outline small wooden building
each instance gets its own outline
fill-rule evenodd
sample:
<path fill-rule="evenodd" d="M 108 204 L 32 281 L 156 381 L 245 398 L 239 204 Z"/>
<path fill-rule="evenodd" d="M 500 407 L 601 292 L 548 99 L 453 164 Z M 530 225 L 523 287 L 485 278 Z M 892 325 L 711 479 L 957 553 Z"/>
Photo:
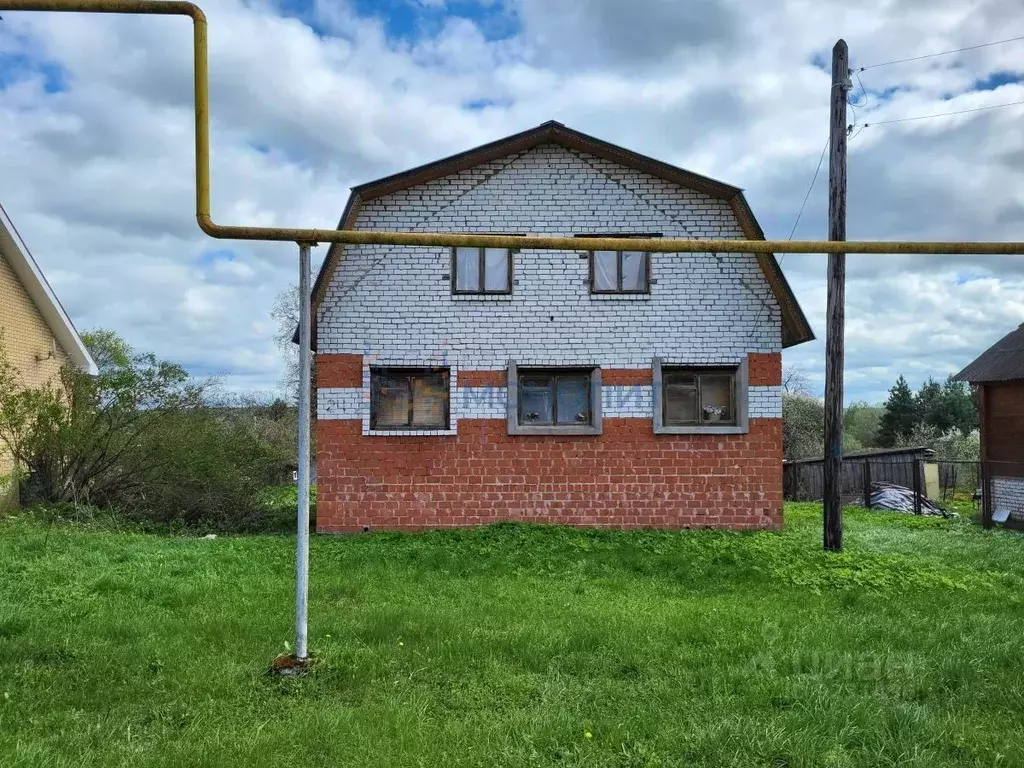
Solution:
<path fill-rule="evenodd" d="M 997 520 L 1006 515 L 1016 523 L 1024 523 L 1024 323 L 983 353 L 956 376 L 957 380 L 970 382 L 978 397 L 980 429 L 980 453 L 985 501 L 985 522 L 989 523 L 994 512 Z"/>

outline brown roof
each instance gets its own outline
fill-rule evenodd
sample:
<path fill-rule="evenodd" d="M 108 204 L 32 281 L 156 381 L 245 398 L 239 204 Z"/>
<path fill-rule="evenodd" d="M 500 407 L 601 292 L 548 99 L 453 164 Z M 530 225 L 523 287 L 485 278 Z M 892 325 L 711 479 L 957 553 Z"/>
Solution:
<path fill-rule="evenodd" d="M 556 121 L 548 121 L 536 127 L 421 166 L 354 187 L 338 225 L 338 229 L 350 229 L 354 226 L 361 204 L 369 200 L 465 170 L 493 160 L 549 143 L 577 150 L 709 195 L 729 203 L 747 239 L 764 239 L 764 235 L 740 189 L 724 183 L 668 164 L 571 129 Z M 814 335 L 774 256 L 770 254 L 757 254 L 757 260 L 781 308 L 783 346 L 788 347 L 814 339 Z M 333 244 L 329 249 L 314 286 L 312 299 L 314 310 L 321 300 L 344 248 L 342 244 Z"/>
<path fill-rule="evenodd" d="M 1024 323 L 993 345 L 956 375 L 955 379 L 974 383 L 1024 380 Z"/>

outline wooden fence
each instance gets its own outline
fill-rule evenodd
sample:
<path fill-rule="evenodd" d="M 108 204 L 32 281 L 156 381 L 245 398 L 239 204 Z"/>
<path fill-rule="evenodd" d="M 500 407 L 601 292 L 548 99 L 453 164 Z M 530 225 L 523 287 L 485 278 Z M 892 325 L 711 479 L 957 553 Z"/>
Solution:
<path fill-rule="evenodd" d="M 925 486 L 924 461 L 930 459 L 933 454 L 932 450 L 922 447 L 851 453 L 844 456 L 840 482 L 840 493 L 845 504 L 869 494 L 872 483 L 884 482 L 906 487 L 921 494 Z M 823 498 L 824 472 L 824 459 L 818 458 L 783 462 L 783 487 L 785 501 L 817 501 Z"/>

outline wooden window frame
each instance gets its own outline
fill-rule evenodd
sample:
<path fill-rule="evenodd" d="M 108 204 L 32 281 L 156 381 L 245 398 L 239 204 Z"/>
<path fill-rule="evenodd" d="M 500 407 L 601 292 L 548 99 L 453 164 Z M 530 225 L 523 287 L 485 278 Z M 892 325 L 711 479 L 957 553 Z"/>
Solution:
<path fill-rule="evenodd" d="M 586 365 L 549 366 L 545 365 L 518 366 L 516 362 L 510 360 L 507 373 L 508 389 L 508 397 L 507 427 L 509 435 L 600 435 L 603 431 L 603 424 L 601 404 L 601 371 L 599 367 Z M 562 374 L 588 375 L 590 384 L 589 399 L 590 424 L 520 424 L 519 403 L 519 376 L 532 374 L 547 374 L 556 376 Z"/>
<path fill-rule="evenodd" d="M 746 358 L 737 365 L 710 364 L 702 365 L 687 363 L 665 363 L 660 357 L 653 360 L 653 407 L 654 433 L 659 434 L 745 434 L 749 432 L 749 401 L 748 366 Z M 733 398 L 735 418 L 734 423 L 720 424 L 713 422 L 701 422 L 687 425 L 667 424 L 665 417 L 665 374 L 672 372 L 684 372 L 712 374 L 731 373 L 734 377 Z"/>
<path fill-rule="evenodd" d="M 471 246 L 457 246 L 451 248 L 451 289 L 452 295 L 466 296 L 481 295 L 508 295 L 512 294 L 514 272 L 513 265 L 513 256 L 516 250 L 508 248 L 491 250 L 504 250 L 507 257 L 507 288 L 503 290 L 486 290 L 486 248 L 477 246 L 479 269 L 479 281 L 477 290 L 459 290 L 458 285 L 458 249 L 463 248 L 471 248 Z"/>
<path fill-rule="evenodd" d="M 622 287 L 622 264 L 623 254 L 631 249 L 616 250 L 617 274 L 617 289 L 598 289 L 595 284 L 595 251 L 588 251 L 588 283 L 590 293 L 594 295 L 647 295 L 651 294 L 652 276 L 652 253 L 648 251 L 636 251 L 644 254 L 645 261 L 644 280 L 644 288 L 639 290 L 630 289 L 625 291 Z M 625 239 L 639 239 L 658 238 L 663 237 L 661 233 L 589 233 L 576 235 L 576 237 L 617 237 Z"/>
<path fill-rule="evenodd" d="M 421 431 L 445 431 L 450 429 L 451 387 L 451 374 L 448 367 L 372 366 L 370 370 L 370 431 L 394 431 L 398 432 Z M 378 388 L 375 377 L 385 375 L 395 378 L 405 376 L 409 381 L 409 424 L 396 426 L 390 425 L 377 426 Z M 413 379 L 442 373 L 446 386 L 446 393 L 443 425 L 418 425 L 413 422 L 414 402 L 414 392 Z"/>
<path fill-rule="evenodd" d="M 590 293 L 598 295 L 639 295 L 650 294 L 651 278 L 651 252 L 643 251 L 615 251 L 617 264 L 617 289 L 601 289 L 596 286 L 595 279 L 595 267 L 596 251 L 589 251 L 589 279 Z M 622 288 L 623 273 L 622 269 L 623 255 L 627 252 L 642 253 L 645 259 L 644 280 L 644 289 L 626 289 Z"/>

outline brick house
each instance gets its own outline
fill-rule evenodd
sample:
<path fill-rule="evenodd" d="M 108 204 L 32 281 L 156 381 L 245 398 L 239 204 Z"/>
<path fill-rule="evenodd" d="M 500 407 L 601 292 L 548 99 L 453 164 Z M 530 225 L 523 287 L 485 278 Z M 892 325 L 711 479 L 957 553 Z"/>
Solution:
<path fill-rule="evenodd" d="M 19 373 L 23 385 L 28 388 L 41 386 L 55 378 L 63 364 L 70 362 L 91 373 L 96 373 L 96 366 L 74 327 L 4 209 L 0 205 L 0 339 L 9 360 Z M 0 444 L 0 508 L 12 505 L 17 500 L 17 489 L 8 479 L 14 467 L 12 459 Z"/>
<path fill-rule="evenodd" d="M 953 378 L 971 383 L 979 403 L 980 455 L 989 491 L 985 500 L 987 513 L 995 513 L 1001 520 L 1006 514 L 1018 528 L 1024 524 L 1024 323 L 994 344 Z"/>
<path fill-rule="evenodd" d="M 313 290 L 317 428 L 317 530 L 327 532 L 475 525 L 509 519 L 598 526 L 766 528 L 782 524 L 781 350 L 814 337 L 773 256 L 439 248 L 361 245 L 330 247 Z M 338 228 L 492 233 L 717 238 L 764 238 L 740 190 L 549 122 L 532 129 L 445 159 L 354 188 Z"/>

